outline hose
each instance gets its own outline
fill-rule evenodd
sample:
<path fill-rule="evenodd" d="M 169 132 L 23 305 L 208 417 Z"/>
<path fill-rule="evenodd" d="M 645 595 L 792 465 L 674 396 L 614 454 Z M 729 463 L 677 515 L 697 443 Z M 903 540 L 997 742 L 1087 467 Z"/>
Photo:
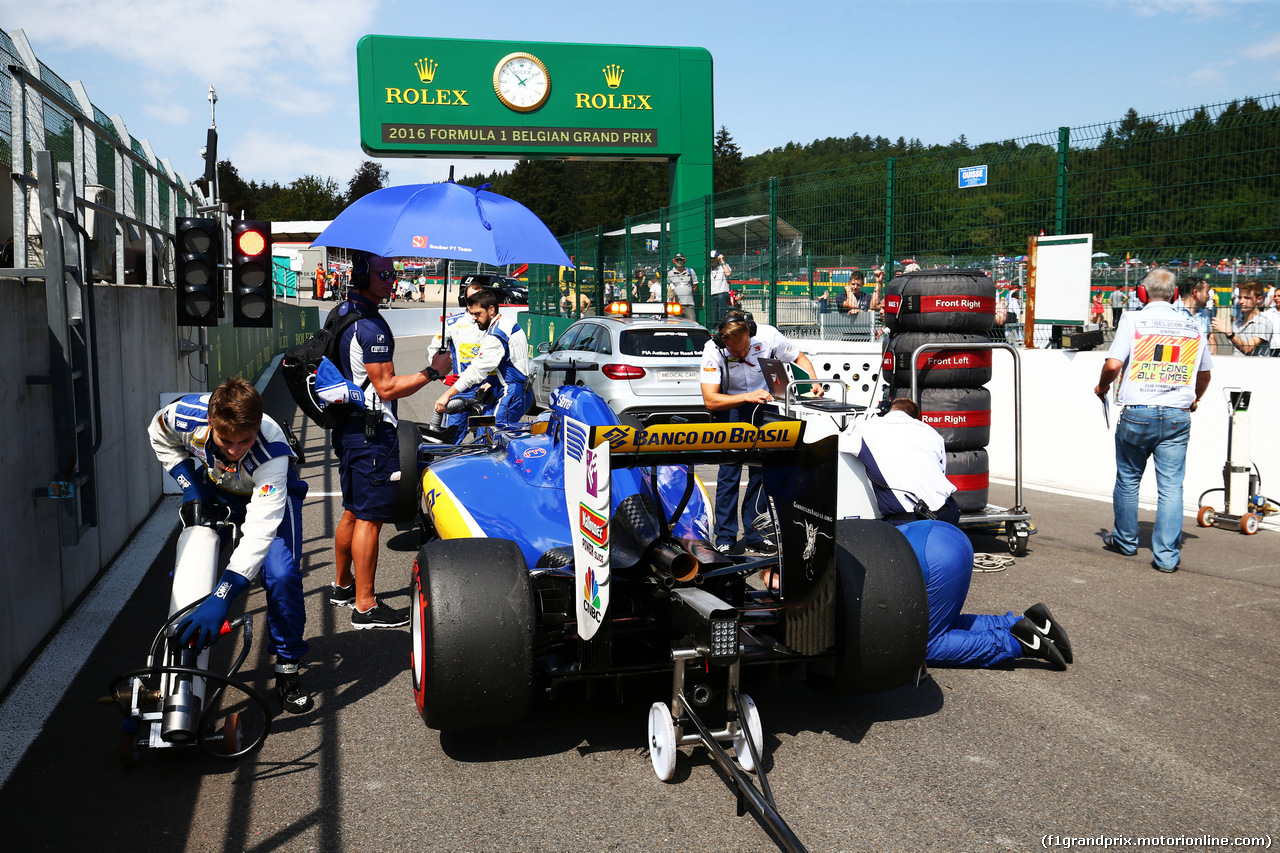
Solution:
<path fill-rule="evenodd" d="M 973 573 L 994 573 L 1001 572 L 1015 565 L 1015 559 L 1011 556 L 979 552 L 974 555 Z"/>
<path fill-rule="evenodd" d="M 271 710 L 265 698 L 253 688 L 231 676 L 191 667 L 171 665 L 160 665 L 125 672 L 112 679 L 108 686 L 108 695 L 114 695 L 116 686 L 135 678 L 142 679 L 164 674 L 187 675 L 217 682 L 221 685 L 212 695 L 201 715 L 196 742 L 200 751 L 208 757 L 220 760 L 236 760 L 260 748 L 270 733 L 272 719 Z M 246 747 L 234 753 L 216 752 L 209 747 L 207 729 L 216 705 L 215 699 L 229 686 L 236 688 L 261 709 L 263 717 L 263 729 L 259 736 Z"/>

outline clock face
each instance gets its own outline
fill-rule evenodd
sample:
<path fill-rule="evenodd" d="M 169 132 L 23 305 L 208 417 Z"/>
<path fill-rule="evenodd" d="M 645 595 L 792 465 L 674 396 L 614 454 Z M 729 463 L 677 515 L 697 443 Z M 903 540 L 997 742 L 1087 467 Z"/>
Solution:
<path fill-rule="evenodd" d="M 520 112 L 530 112 L 542 106 L 546 101 L 550 93 L 551 81 L 545 65 L 530 53 L 516 52 L 505 57 L 498 63 L 494 73 L 494 89 L 499 100 L 511 109 Z"/>

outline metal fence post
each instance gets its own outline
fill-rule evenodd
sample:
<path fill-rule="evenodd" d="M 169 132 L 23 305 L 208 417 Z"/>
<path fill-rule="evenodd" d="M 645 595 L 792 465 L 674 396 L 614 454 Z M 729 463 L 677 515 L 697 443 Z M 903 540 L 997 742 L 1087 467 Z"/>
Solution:
<path fill-rule="evenodd" d="M 1070 139 L 1070 128 L 1064 126 L 1059 128 L 1059 136 L 1057 158 L 1056 198 L 1055 225 L 1055 235 L 1062 235 L 1066 233 L 1067 178 L 1068 158 Z"/>
<path fill-rule="evenodd" d="M 778 227 L 778 198 L 777 177 L 770 177 L 769 182 L 769 271 L 770 281 L 768 287 L 768 311 L 770 324 L 776 325 L 778 321 L 777 317 L 778 261 L 777 255 L 778 241 L 777 237 Z"/>
<path fill-rule="evenodd" d="M 632 259 L 632 233 L 631 229 L 632 217 L 628 215 L 625 219 L 624 270 L 623 268 L 622 279 L 629 295 L 632 285 L 631 278 L 631 274 L 633 270 Z"/>
<path fill-rule="evenodd" d="M 891 157 L 886 159 L 886 193 L 885 216 L 885 240 L 884 244 L 885 258 L 884 267 L 886 284 L 892 277 L 892 268 L 894 261 L 894 205 L 896 158 Z"/>

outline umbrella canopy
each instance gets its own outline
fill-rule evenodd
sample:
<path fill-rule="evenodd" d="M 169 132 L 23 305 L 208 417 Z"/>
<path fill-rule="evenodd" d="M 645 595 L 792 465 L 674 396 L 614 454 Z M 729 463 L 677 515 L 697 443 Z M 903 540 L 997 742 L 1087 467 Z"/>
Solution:
<path fill-rule="evenodd" d="M 365 195 L 342 212 L 310 245 L 362 250 L 384 257 L 425 257 L 459 259 L 499 266 L 515 263 L 541 263 L 572 267 L 572 262 L 541 219 L 517 201 L 486 191 L 449 182 L 388 187 Z"/>
<path fill-rule="evenodd" d="M 1092 258 L 1109 257 L 1109 253 L 1100 251 L 1092 254 Z"/>

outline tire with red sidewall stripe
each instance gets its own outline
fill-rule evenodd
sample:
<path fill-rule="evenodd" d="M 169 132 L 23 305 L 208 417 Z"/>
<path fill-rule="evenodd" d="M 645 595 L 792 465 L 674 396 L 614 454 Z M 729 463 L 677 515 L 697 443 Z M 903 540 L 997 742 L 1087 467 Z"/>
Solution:
<path fill-rule="evenodd" d="M 991 394 L 986 388 L 925 388 L 920 395 L 921 420 L 936 429 L 942 435 L 947 451 L 973 450 L 986 447 L 989 441 L 991 418 Z M 910 390 L 908 386 L 895 391 L 895 398 L 910 398 Z"/>
<path fill-rule="evenodd" d="M 977 270 L 942 269 L 917 271 L 896 276 L 887 288 L 885 299 L 885 323 L 891 332 L 901 331 L 967 333 L 986 333 L 994 326 L 996 302 L 996 286 L 989 277 Z"/>
<path fill-rule="evenodd" d="M 988 349 L 924 351 L 918 360 L 918 384 L 920 388 L 980 388 L 991 379 L 992 351 Z M 893 336 L 885 356 L 882 373 L 892 373 L 894 388 L 911 389 L 911 356 L 920 345 L 944 343 L 951 344 L 989 344 L 990 340 L 987 335 L 973 334 L 902 332 Z"/>
<path fill-rule="evenodd" d="M 983 449 L 977 449 L 953 452 L 947 452 L 946 477 L 958 488 L 953 497 L 962 512 L 980 512 L 987 506 L 989 489 L 989 462 L 987 452 Z"/>

